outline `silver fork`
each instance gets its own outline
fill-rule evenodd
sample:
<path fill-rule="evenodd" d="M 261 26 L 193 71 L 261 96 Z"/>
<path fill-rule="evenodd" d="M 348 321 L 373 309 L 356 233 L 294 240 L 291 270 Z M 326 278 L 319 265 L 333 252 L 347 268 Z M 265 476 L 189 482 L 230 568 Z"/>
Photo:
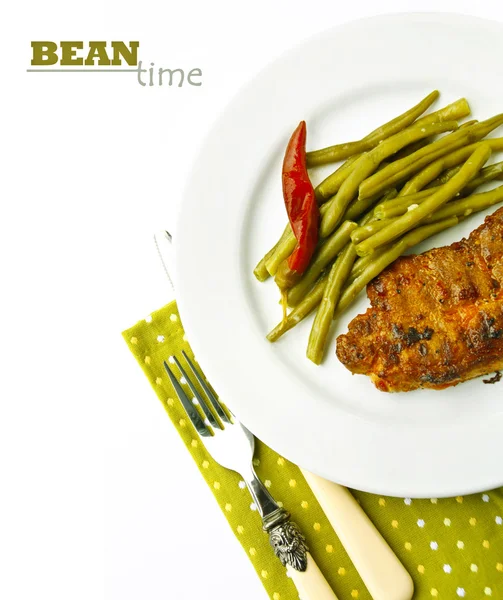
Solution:
<path fill-rule="evenodd" d="M 190 389 L 205 416 L 204 420 L 196 407 L 188 396 L 167 362 L 164 362 L 164 366 L 177 395 L 194 427 L 203 440 L 207 450 L 219 464 L 238 473 L 242 476 L 262 519 L 264 530 L 268 533 L 270 542 L 276 555 L 287 569 L 288 574 L 294 582 L 302 600 L 338 600 L 311 556 L 304 538 L 297 525 L 290 520 L 290 514 L 277 504 L 255 473 L 252 462 L 254 453 L 255 440 L 253 435 L 242 425 L 230 411 L 226 412 L 202 376 L 184 351 L 181 352 L 194 378 L 198 383 L 208 400 L 204 399 L 176 356 L 169 358 L 176 365 L 184 381 Z M 210 409 L 208 401 L 215 412 Z"/>

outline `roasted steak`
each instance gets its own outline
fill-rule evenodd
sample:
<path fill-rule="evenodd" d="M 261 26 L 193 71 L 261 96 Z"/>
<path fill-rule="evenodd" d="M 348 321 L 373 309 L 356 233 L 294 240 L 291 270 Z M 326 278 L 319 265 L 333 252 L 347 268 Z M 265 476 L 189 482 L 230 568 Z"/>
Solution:
<path fill-rule="evenodd" d="M 371 305 L 365 314 L 359 315 L 350 323 L 348 333 L 337 338 L 337 357 L 351 372 L 369 375 L 379 390 L 391 392 L 408 391 L 420 388 L 442 389 L 503 368 L 503 208 L 490 217 L 466 239 L 448 246 L 434 249 L 423 254 L 400 258 L 369 284 L 367 290 Z"/>

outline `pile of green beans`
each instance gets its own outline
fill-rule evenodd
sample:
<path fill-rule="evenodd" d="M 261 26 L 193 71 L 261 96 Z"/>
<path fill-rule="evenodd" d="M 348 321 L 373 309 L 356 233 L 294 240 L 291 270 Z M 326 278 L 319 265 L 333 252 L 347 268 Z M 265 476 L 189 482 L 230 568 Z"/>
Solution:
<path fill-rule="evenodd" d="M 462 98 L 434 112 L 424 114 L 440 94 L 434 91 L 409 110 L 379 127 L 357 142 L 339 144 L 306 154 L 309 168 L 342 160 L 338 168 L 314 188 L 320 211 L 319 242 L 308 269 L 302 275 L 286 268 L 287 260 L 296 247 L 297 241 L 288 223 L 280 238 L 256 265 L 254 275 L 260 282 L 274 276 L 291 310 L 267 336 L 272 343 L 316 310 L 307 347 L 307 358 L 319 365 L 324 357 L 332 323 L 353 301 L 369 282 L 411 247 L 471 215 L 503 201 L 503 185 L 483 193 L 473 193 L 483 184 L 498 179 L 503 180 L 503 161 L 484 167 L 492 152 L 503 151 L 503 137 L 483 139 L 503 123 L 503 113 L 481 122 L 473 120 L 458 125 L 457 121 L 470 115 L 469 103 Z"/>
<path fill-rule="evenodd" d="M 428 109 L 439 96 L 439 91 L 433 91 L 414 107 L 387 123 L 379 127 L 363 139 L 372 140 L 374 147 L 384 140 L 401 131 L 413 123 L 415 119 Z M 284 231 L 288 231 L 287 239 L 282 239 L 270 249 L 257 265 L 255 271 L 256 277 L 261 281 L 265 281 L 268 277 L 267 273 L 274 276 L 281 263 L 293 252 L 296 242 L 289 224 Z M 348 156 L 348 160 L 331 175 L 315 187 L 315 194 L 320 204 L 331 198 L 337 193 L 363 151 L 353 150 Z M 453 121 L 461 119 L 470 114 L 470 108 L 466 99 L 462 98 L 447 106 L 429 115 L 425 124 L 431 124 L 446 121 Z M 353 220 L 354 216 L 345 216 L 344 219 Z M 378 198 L 381 194 L 374 195 L 374 200 Z M 325 211 L 320 210 L 322 217 Z M 387 189 L 394 188 L 391 184 Z M 341 155 L 337 160 L 343 160 Z M 310 152 L 307 156 L 309 162 Z"/>

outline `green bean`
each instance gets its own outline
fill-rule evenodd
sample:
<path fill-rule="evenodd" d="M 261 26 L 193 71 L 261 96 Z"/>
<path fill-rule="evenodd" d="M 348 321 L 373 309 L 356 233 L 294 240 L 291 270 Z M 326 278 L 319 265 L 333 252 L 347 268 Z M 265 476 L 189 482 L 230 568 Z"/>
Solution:
<path fill-rule="evenodd" d="M 439 97 L 440 93 L 436 90 L 427 96 L 417 105 L 405 113 L 397 117 L 391 121 L 379 127 L 367 135 L 364 139 L 376 141 L 379 143 L 383 140 L 394 135 L 412 124 L 416 124 L 420 115 L 424 113 L 433 103 Z M 463 110 L 452 110 L 453 117 L 449 119 L 443 118 L 443 110 L 425 115 L 429 124 L 436 122 L 451 120 L 449 121 L 457 120 L 467 115 L 463 106 Z M 423 110 L 420 109 L 425 106 L 427 107 Z M 414 114 L 418 115 L 414 118 L 412 118 Z M 462 107 L 458 106 L 458 109 Z"/>
<path fill-rule="evenodd" d="M 479 212 L 503 201 L 503 185 L 491 190 L 483 193 L 475 194 L 456 200 L 451 201 L 423 221 L 424 224 L 433 223 L 453 216 L 462 217 L 466 217 L 474 213 Z"/>
<path fill-rule="evenodd" d="M 461 194 L 466 195 L 470 194 L 478 187 L 495 179 L 503 179 L 503 161 L 489 166 L 481 170 L 480 174 L 476 177 L 462 190 Z M 425 187 L 425 189 L 429 189 L 436 187 L 445 183 L 460 170 L 461 165 L 458 165 L 447 170 Z M 501 138 L 485 140 L 490 143 L 493 151 L 499 149 L 493 145 L 499 139 L 503 141 Z"/>
<path fill-rule="evenodd" d="M 380 220 L 387 219 L 403 215 L 408 211 L 410 207 L 422 203 L 427 198 L 437 191 L 437 189 L 430 189 L 405 196 L 400 196 L 390 201 L 382 202 L 375 208 L 375 217 Z"/>
<path fill-rule="evenodd" d="M 376 201 L 379 200 L 382 202 L 390 200 L 396 197 L 398 193 L 396 189 L 392 187 L 392 189 L 382 196 L 381 195 L 377 198 L 372 198 L 361 201 L 351 203 L 344 215 L 342 221 L 350 220 L 356 220 L 369 209 L 376 204 Z"/>
<path fill-rule="evenodd" d="M 471 181 L 462 191 L 462 195 L 466 195 L 470 194 L 478 187 L 483 184 L 491 181 L 495 179 L 503 180 L 503 162 L 499 162 L 488 166 L 481 170 L 480 174 Z"/>
<path fill-rule="evenodd" d="M 361 256 L 371 253 L 377 248 L 390 242 L 416 226 L 421 220 L 427 217 L 457 194 L 480 170 L 491 154 L 491 147 L 487 144 L 482 144 L 471 155 L 461 169 L 451 180 L 441 187 L 416 208 L 397 218 L 393 222 L 383 229 L 357 245 L 357 252 Z"/>
<path fill-rule="evenodd" d="M 414 124 L 419 125 L 427 124 L 433 122 L 440 122 L 445 121 L 458 120 L 471 114 L 471 110 L 468 102 L 465 98 L 461 98 L 437 111 L 428 114 L 418 119 Z"/>
<path fill-rule="evenodd" d="M 437 187 L 446 183 L 461 169 L 461 165 L 457 165 L 447 170 L 432 181 L 424 188 L 429 189 L 433 187 Z M 460 129 L 463 129 L 465 127 L 469 127 L 474 124 L 479 122 L 477 121 L 468 121 L 462 125 L 461 125 Z"/>
<path fill-rule="evenodd" d="M 468 121 L 460 125 L 460 129 L 471 127 L 471 126 L 479 123 L 480 122 L 476 119 Z M 458 118 L 459 120 L 459 117 Z"/>
<path fill-rule="evenodd" d="M 384 193 L 381 201 L 389 201 L 393 199 L 398 196 L 398 190 L 397 192 L 396 188 L 391 188 Z"/>
<path fill-rule="evenodd" d="M 443 173 L 432 181 L 427 185 L 426 184 L 425 189 L 430 189 L 444 184 L 456 174 L 460 169 L 462 165 L 458 165 L 449 169 L 448 169 Z"/>
<path fill-rule="evenodd" d="M 394 161 L 399 160 L 408 156 L 421 149 L 431 143 L 434 140 L 426 138 L 408 146 L 399 152 L 398 152 L 392 157 Z M 479 122 L 476 120 L 470 120 L 460 125 L 458 129 L 465 129 L 469 127 Z M 456 120 L 465 116 L 460 111 L 455 118 Z M 416 120 L 415 124 L 416 126 L 418 122 Z"/>
<path fill-rule="evenodd" d="M 380 192 L 362 200 L 356 197 L 352 204 L 354 204 L 362 202 L 371 201 L 371 200 L 374 202 L 380 198 L 382 198 L 385 192 L 380 191 Z M 399 186 L 397 186 L 393 188 L 388 188 L 388 190 L 391 189 L 398 189 Z M 397 194 L 398 196 L 398 191 Z"/>
<path fill-rule="evenodd" d="M 474 213 L 479 212 L 496 204 L 503 201 L 503 185 L 492 190 L 482 193 L 461 198 L 457 200 L 451 200 L 447 204 L 427 218 L 421 221 L 421 224 L 429 224 L 434 223 L 452 216 L 462 217 L 466 217 Z M 364 226 L 359 227 L 352 232 L 351 237 L 353 244 L 357 244 L 379 231 L 394 221 L 393 216 L 380 220 L 376 220 Z M 372 257 L 371 253 L 366 257 Z M 417 207 L 417 204 L 412 206 Z"/>
<path fill-rule="evenodd" d="M 375 214 L 378 219 L 387 219 L 399 216 L 404 214 L 414 206 L 421 203 L 428 197 L 437 190 L 433 188 L 426 188 L 420 192 L 406 196 L 396 198 L 391 201 L 380 203 L 375 210 Z M 496 179 L 503 179 L 503 161 L 489 166 L 481 170 L 478 176 L 472 180 L 459 192 L 458 196 L 466 197 L 473 193 L 478 186 Z M 452 169 L 450 176 L 454 176 L 461 169 L 461 165 Z M 359 235 L 356 229 L 352 235 Z M 448 205 L 453 204 L 454 200 L 450 200 Z"/>
<path fill-rule="evenodd" d="M 436 191 L 432 189 L 418 192 L 409 196 L 399 197 L 392 201 L 386 201 L 377 206 L 374 212 L 376 219 L 365 225 L 361 225 L 351 233 L 351 239 L 354 244 L 358 244 L 382 229 L 391 223 L 395 217 L 403 215 L 409 210 L 413 210 Z M 431 223 L 453 215 L 458 215 L 457 211 L 450 211 L 444 214 L 440 210 L 439 213 L 442 213 L 440 217 L 432 219 L 427 218 L 420 222 L 423 224 Z M 450 206 L 455 201 L 450 201 L 446 206 Z M 367 258 L 373 255 L 370 253 Z M 435 218 L 438 213 L 434 213 Z M 362 260 L 367 257 L 361 257 Z"/>
<path fill-rule="evenodd" d="M 452 217 L 439 222 L 419 227 L 409 232 L 396 242 L 390 245 L 386 251 L 375 257 L 375 260 L 371 260 L 351 284 L 346 287 L 341 296 L 334 317 L 335 319 L 342 314 L 371 280 L 378 276 L 381 272 L 398 258 L 408 249 L 418 244 L 428 238 L 440 232 L 457 224 L 460 220 L 456 217 Z"/>
<path fill-rule="evenodd" d="M 388 219 L 375 220 L 368 224 L 364 226 L 359 227 L 352 232 L 351 236 L 351 240 L 354 245 L 358 244 L 390 224 L 393 220 L 388 218 Z"/>
<path fill-rule="evenodd" d="M 308 167 L 335 162 L 369 150 L 373 148 L 383 140 L 397 133 L 411 124 L 423 113 L 424 113 L 439 96 L 439 92 L 435 90 L 426 97 L 419 103 L 401 115 L 374 130 L 359 141 L 340 144 L 332 146 L 316 151 L 308 152 L 306 157 Z"/>
<path fill-rule="evenodd" d="M 398 152 L 392 157 L 393 161 L 399 160 L 406 157 L 410 155 L 431 143 L 431 139 L 425 138 L 407 146 Z"/>
<path fill-rule="evenodd" d="M 503 162 L 499 162 L 484 168 L 477 177 L 471 181 L 463 190 L 463 193 L 471 192 L 480 185 L 496 179 L 503 179 Z M 445 183 L 462 168 L 460 164 L 456 167 L 452 167 L 452 169 L 448 169 L 438 177 L 428 184 L 425 189 L 429 189 L 433 187 L 437 187 Z"/>
<path fill-rule="evenodd" d="M 288 302 L 289 306 L 294 307 L 298 305 L 318 278 L 324 269 L 335 259 L 337 255 L 347 244 L 350 240 L 350 236 L 353 230 L 357 228 L 357 224 L 350 221 L 346 221 L 338 228 L 336 232 L 321 245 L 314 255 L 311 263 L 300 279 L 288 292 Z"/>
<path fill-rule="evenodd" d="M 378 249 L 372 254 L 364 257 L 360 257 L 355 263 L 348 279 L 348 284 L 352 283 L 366 268 L 370 263 L 376 260 L 390 248 L 392 244 L 389 244 Z"/>
<path fill-rule="evenodd" d="M 358 243 L 353 239 L 355 232 L 361 230 L 365 230 L 372 223 L 377 221 L 376 211 L 384 204 L 391 202 L 397 195 L 396 189 L 392 189 L 387 192 L 382 198 L 378 205 L 376 206 L 374 210 L 368 212 L 365 216 L 358 224 L 358 228 L 354 230 L 351 234 L 351 238 L 353 243 Z M 368 201 L 363 201 L 354 203 L 354 205 L 364 204 Z"/>
<path fill-rule="evenodd" d="M 319 366 L 323 358 L 325 348 L 334 313 L 343 287 L 348 277 L 357 256 L 354 244 L 348 244 L 331 268 L 321 301 L 318 308 L 311 330 L 307 350 L 307 357 L 313 362 Z"/>
<path fill-rule="evenodd" d="M 257 279 L 262 282 L 268 279 L 270 275 L 267 269 L 266 264 L 268 260 L 272 257 L 279 246 L 288 236 L 289 232 L 293 233 L 289 223 L 284 230 L 280 238 L 273 248 L 270 249 L 266 254 L 259 262 L 256 266 L 254 270 L 254 274 Z"/>
<path fill-rule="evenodd" d="M 432 187 L 436 187 L 445 183 L 455 174 L 458 172 L 462 165 L 458 165 L 449 169 L 448 169 L 438 177 L 428 184 L 424 189 L 428 189 Z M 465 129 L 479 122 L 476 120 L 472 120 L 464 123 L 458 129 Z"/>
<path fill-rule="evenodd" d="M 357 219 L 368 210 L 376 203 L 376 199 L 370 199 L 360 202 L 352 202 L 345 212 L 343 216 L 342 221 L 349 220 L 353 220 L 353 221 Z"/>
<path fill-rule="evenodd" d="M 351 168 L 361 155 L 361 153 L 346 160 L 337 170 L 327 177 L 319 184 L 314 189 L 317 200 L 321 204 L 333 196 L 339 189 L 351 171 Z"/>
<path fill-rule="evenodd" d="M 459 129 L 465 129 L 474 125 L 480 122 L 477 120 L 470 120 L 460 125 Z"/>
<path fill-rule="evenodd" d="M 385 168 L 363 181 L 359 189 L 359 200 L 366 199 L 387 189 L 406 179 L 411 175 L 419 171 L 428 164 L 441 157 L 469 143 L 473 143 L 483 138 L 496 128 L 503 124 L 503 113 L 465 129 L 461 129 L 430 144 L 424 148 L 403 159 L 391 163 Z"/>
<path fill-rule="evenodd" d="M 283 241 L 278 244 L 272 255 L 266 261 L 266 268 L 271 276 L 275 276 L 279 267 L 283 261 L 289 257 L 296 247 L 297 241 L 290 227 L 288 235 Z"/>
<path fill-rule="evenodd" d="M 358 221 L 358 227 L 362 227 L 375 220 L 376 220 L 374 213 L 374 210 L 372 210 L 368 212 Z"/>
<path fill-rule="evenodd" d="M 445 170 L 449 168 L 454 167 L 464 162 L 477 147 L 482 143 L 490 143 L 492 150 L 503 150 L 503 138 L 496 138 L 485 142 L 480 142 L 461 148 L 454 152 L 444 156 L 431 163 L 413 177 L 401 190 L 399 196 L 404 196 L 415 193 L 423 189 L 425 185 L 431 182 Z"/>
<path fill-rule="evenodd" d="M 324 238 L 331 234 L 339 223 L 350 202 L 356 197 L 360 184 L 370 175 L 375 172 L 382 161 L 407 145 L 422 138 L 429 137 L 435 133 L 439 133 L 457 128 L 457 123 L 449 121 L 440 123 L 425 124 L 420 127 L 414 125 L 385 140 L 370 152 L 364 154 L 354 163 L 353 168 L 335 196 L 326 204 L 328 208 L 322 218 L 320 228 L 320 237 Z"/>
<path fill-rule="evenodd" d="M 267 259 L 270 258 L 277 247 L 279 242 L 258 262 L 253 272 L 255 276 L 258 281 L 263 282 L 267 280 L 270 276 L 269 272 L 268 272 L 265 264 Z"/>
<path fill-rule="evenodd" d="M 324 289 L 326 284 L 327 273 L 320 278 L 316 284 L 305 297 L 300 304 L 291 311 L 285 320 L 281 322 L 267 335 L 267 339 L 272 342 L 276 341 L 285 333 L 294 327 L 311 313 L 318 305 L 322 298 Z"/>
<path fill-rule="evenodd" d="M 370 210 L 358 223 L 358 228 L 366 228 L 366 226 L 374 222 L 378 222 L 375 216 L 375 210 Z M 396 190 L 391 190 L 383 197 L 382 201 L 387 201 L 385 200 L 392 199 L 396 194 Z M 365 262 L 365 258 L 358 257 L 356 262 L 361 264 Z M 355 266 L 351 271 L 349 278 L 353 277 L 356 269 L 360 268 Z M 350 235 L 352 236 L 354 232 Z"/>
<path fill-rule="evenodd" d="M 370 209 L 385 200 L 390 200 L 394 198 L 399 194 L 396 188 L 391 188 L 382 193 L 378 194 L 374 196 L 361 201 L 355 199 L 349 206 L 344 214 L 342 221 L 347 220 L 356 220 Z M 382 167 L 383 163 L 379 166 Z"/>

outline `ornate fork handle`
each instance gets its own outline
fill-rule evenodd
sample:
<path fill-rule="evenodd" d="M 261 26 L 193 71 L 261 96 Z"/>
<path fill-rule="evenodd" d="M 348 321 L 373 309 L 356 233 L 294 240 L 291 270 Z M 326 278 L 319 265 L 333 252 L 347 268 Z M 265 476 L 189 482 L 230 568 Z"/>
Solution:
<path fill-rule="evenodd" d="M 268 533 L 270 543 L 276 555 L 284 566 L 290 567 L 301 572 L 306 572 L 308 561 L 308 548 L 304 537 L 295 523 L 290 520 L 290 514 L 276 503 L 252 469 L 250 475 L 246 480 L 246 484 L 252 496 L 258 511 L 262 518 L 264 530 Z"/>
<path fill-rule="evenodd" d="M 306 572 L 308 563 L 308 547 L 303 536 L 298 527 L 294 522 L 290 520 L 290 513 L 279 507 L 277 514 L 273 514 L 263 519 L 264 529 L 269 535 L 269 540 L 274 550 L 275 554 L 280 560 L 283 566 L 290 567 L 300 572 Z"/>

